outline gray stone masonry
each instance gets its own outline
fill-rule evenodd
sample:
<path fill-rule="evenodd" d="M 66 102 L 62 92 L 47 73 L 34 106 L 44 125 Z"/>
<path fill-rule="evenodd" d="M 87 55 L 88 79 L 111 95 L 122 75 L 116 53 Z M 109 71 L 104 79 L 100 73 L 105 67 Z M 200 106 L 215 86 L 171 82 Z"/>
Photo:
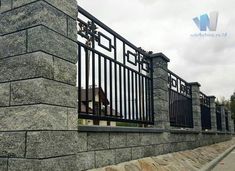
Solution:
<path fill-rule="evenodd" d="M 222 104 L 220 110 L 221 108 L 221 118 L 222 128 L 222 132 L 226 132 L 226 128 L 225 115 L 225 108 Z"/>
<path fill-rule="evenodd" d="M 77 102 L 76 77 L 77 45 L 76 41 L 77 37 L 77 25 L 76 21 L 77 13 L 77 0 L 1 0 L 0 15 L 0 95 L 0 131 L 25 130 L 77 130 L 77 114 L 76 110 Z"/>
<path fill-rule="evenodd" d="M 194 83 L 190 83 L 192 90 L 192 106 L 193 116 L 194 130 L 199 131 L 201 131 L 202 127 L 201 129 L 201 117 L 200 100 L 200 87 L 201 85 L 199 83 L 195 82 Z"/>
<path fill-rule="evenodd" d="M 169 60 L 165 55 L 161 53 L 156 53 L 158 54 L 153 54 L 152 58 L 153 66 L 153 86 L 154 112 L 155 112 L 154 117 L 154 127 L 167 129 L 170 128 L 169 115 L 169 102 L 168 83 L 168 64 Z"/>
<path fill-rule="evenodd" d="M 216 97 L 214 96 L 209 96 L 210 100 L 210 106 L 211 120 L 211 130 L 213 131 L 217 131 L 217 127 L 216 116 L 216 106 L 215 101 Z"/>
<path fill-rule="evenodd" d="M 231 114 L 231 110 L 229 108 L 228 111 L 228 118 L 229 130 L 230 134 L 232 132 L 233 122 Z"/>

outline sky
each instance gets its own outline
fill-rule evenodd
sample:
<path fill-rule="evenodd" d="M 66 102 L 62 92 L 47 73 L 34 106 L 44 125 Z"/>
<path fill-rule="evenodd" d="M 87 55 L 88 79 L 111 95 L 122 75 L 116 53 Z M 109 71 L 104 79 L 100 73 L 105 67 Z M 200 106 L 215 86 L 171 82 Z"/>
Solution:
<path fill-rule="evenodd" d="M 154 53 L 163 52 L 170 60 L 169 69 L 184 79 L 189 82 L 199 82 L 201 85 L 201 91 L 208 95 L 213 95 L 219 98 L 224 97 L 228 100 L 235 90 L 235 13 L 234 8 L 235 0 L 209 0 L 205 1 L 191 0 L 178 0 L 176 1 L 168 0 L 84 0 L 79 0 L 78 5 L 82 7 L 97 18 L 138 47 L 141 47 L 147 51 L 153 51 Z M 212 12 L 213 10 L 219 13 L 218 18 L 217 31 L 211 31 L 201 32 L 192 19 L 201 15 Z M 196 37 L 191 35 L 200 33 L 215 34 L 219 35 L 226 34 L 226 36 L 216 37 Z"/>

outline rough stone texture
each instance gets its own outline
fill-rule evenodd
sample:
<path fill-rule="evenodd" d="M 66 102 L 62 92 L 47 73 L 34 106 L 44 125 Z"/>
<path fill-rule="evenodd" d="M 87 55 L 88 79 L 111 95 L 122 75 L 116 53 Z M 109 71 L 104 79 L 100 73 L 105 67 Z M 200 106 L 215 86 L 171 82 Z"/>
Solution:
<path fill-rule="evenodd" d="M 179 152 L 167 154 L 154 157 L 149 157 L 137 160 L 135 160 L 123 163 L 116 165 L 109 166 L 102 168 L 90 170 L 91 171 L 146 171 L 194 171 L 199 170 L 205 165 L 217 157 L 223 152 L 234 144 L 234 140 L 208 146 L 202 147 L 192 150 L 181 151 Z"/>
<path fill-rule="evenodd" d="M 127 137 L 125 133 L 110 133 L 110 148 L 126 147 L 127 145 Z"/>
<path fill-rule="evenodd" d="M 144 152 L 143 154 L 144 148 L 145 147 L 133 147 L 132 150 L 132 159 L 134 160 L 144 157 Z"/>
<path fill-rule="evenodd" d="M 157 57 L 152 58 L 153 62 L 153 85 L 154 91 L 153 89 L 154 99 L 154 110 L 158 112 L 155 112 L 154 119 L 155 124 L 154 125 L 155 127 L 164 128 L 168 129 L 170 127 L 169 116 L 169 103 L 168 84 L 168 72 L 167 70 L 168 66 L 168 62 L 164 57 L 160 56 L 155 56 Z"/>
<path fill-rule="evenodd" d="M 0 73 L 1 73 L 0 77 L 0 81 L 10 81 L 24 79 L 39 77 L 49 78 L 52 79 L 53 77 L 53 57 L 50 55 L 46 54 L 42 52 L 34 52 L 36 53 L 32 53 L 18 56 L 4 59 L 0 60 Z"/>
<path fill-rule="evenodd" d="M 1 0 L 0 13 L 4 12 L 11 9 L 11 1 L 9 0 Z"/>
<path fill-rule="evenodd" d="M 121 149 L 116 149 L 116 154 L 115 152 L 116 159 L 116 163 L 122 163 L 120 162 L 130 161 L 131 159 L 131 148 L 123 148 Z"/>
<path fill-rule="evenodd" d="M 127 133 L 127 145 L 128 147 L 135 146 L 136 146 L 140 145 L 140 137 L 139 133 Z"/>
<path fill-rule="evenodd" d="M 104 150 L 100 151 L 96 151 L 95 154 L 95 159 L 96 163 L 95 167 L 97 168 L 109 165 L 115 164 L 115 150 Z"/>
<path fill-rule="evenodd" d="M 3 157 L 3 156 L 6 157 L 10 156 L 13 157 L 24 157 L 25 151 L 25 132 L 3 132 L 1 133 L 0 134 L 0 156 Z"/>
<path fill-rule="evenodd" d="M 53 130 L 57 129 L 58 130 L 66 130 L 67 128 L 67 108 L 54 106 L 44 105 L 31 105 L 29 106 L 23 106 L 11 107 L 1 108 L 0 113 L 0 131 L 19 130 L 38 130 L 38 129 L 42 130 L 46 129 Z"/>
<path fill-rule="evenodd" d="M 109 134 L 107 133 L 88 133 L 88 150 L 97 150 L 108 149 L 109 147 Z"/>
<path fill-rule="evenodd" d="M 59 171 L 72 171 L 74 170 L 79 171 L 79 166 L 77 164 L 76 156 L 74 155 L 70 156 L 68 156 L 62 157 L 54 158 L 43 160 L 41 162 L 39 167 L 40 169 L 40 171 L 54 171 L 52 170 Z"/>
<path fill-rule="evenodd" d="M 77 16 L 77 2 L 74 0 L 45 0 L 47 2 L 59 9 L 68 15 L 74 18 L 78 17 Z M 34 0 L 13 0 L 13 8 L 14 8 L 30 3 L 36 1 Z"/>
<path fill-rule="evenodd" d="M 24 159 L 9 159 L 8 167 L 8 171 L 21 171 L 25 170 L 30 171 L 28 170 L 34 171 L 38 171 L 42 170 L 40 168 L 40 164 L 41 164 L 40 160 Z"/>
<path fill-rule="evenodd" d="M 67 120 L 67 124 L 68 128 L 66 129 L 71 130 L 78 130 L 78 114 L 77 109 L 69 108 L 68 109 Z"/>
<path fill-rule="evenodd" d="M 77 154 L 77 161 L 78 171 L 81 171 L 93 168 L 95 167 L 95 156 L 94 152 L 83 152 L 85 153 L 81 153 Z"/>
<path fill-rule="evenodd" d="M 10 98 L 10 84 L 8 83 L 0 83 L 0 107 L 9 106 Z"/>
<path fill-rule="evenodd" d="M 22 32 L 13 33 L 8 35 L 2 36 L 0 36 L 0 54 L 0 58 L 2 58 L 15 55 L 22 54 L 26 52 L 26 31 L 20 31 Z"/>
<path fill-rule="evenodd" d="M 216 97 L 212 96 L 211 98 L 210 96 L 210 105 L 211 119 L 211 130 L 213 131 L 217 131 L 216 118 L 216 106 L 215 101 Z"/>
<path fill-rule="evenodd" d="M 78 153 L 87 150 L 87 134 L 85 133 L 79 133 L 76 131 L 45 131 L 43 132 L 28 132 L 27 137 L 27 150 L 26 157 L 31 158 L 46 158 L 56 156 L 69 155 Z"/>
<path fill-rule="evenodd" d="M 200 84 L 196 83 L 192 83 L 191 85 L 192 91 L 192 104 L 193 118 L 194 126 L 194 130 L 199 131 L 202 129 L 201 126 L 201 116 L 200 99 Z"/>
<path fill-rule="evenodd" d="M 38 1 L 36 2 L 16 9 L 3 14 L 1 19 L 0 22 L 1 27 L 0 28 L 0 35 L 3 34 L 10 33 L 21 29 L 30 27 L 41 24 L 45 25 L 54 30 L 55 30 L 64 35 L 67 35 L 67 22 L 66 15 L 53 7 L 50 5 L 42 1 Z"/>
<path fill-rule="evenodd" d="M 221 111 L 221 122 L 222 128 L 222 132 L 226 132 L 226 128 L 225 115 L 225 107 L 223 105 L 220 107 Z"/>
<path fill-rule="evenodd" d="M 3 171 L 8 171 L 7 168 L 7 159 L 3 158 L 0 158 L 0 170 Z"/>
<path fill-rule="evenodd" d="M 69 84 L 76 85 L 76 80 L 77 66 L 73 64 L 63 60 L 55 57 L 54 60 L 54 80 L 61 81 L 62 81 Z"/>
<path fill-rule="evenodd" d="M 76 99 L 77 97 L 76 92 L 76 87 L 46 79 L 42 78 L 37 78 L 39 79 L 34 79 L 22 81 L 13 82 L 11 85 L 11 105 L 35 104 L 38 104 L 43 103 L 56 105 L 72 107 L 76 107 L 77 104 Z"/>
<path fill-rule="evenodd" d="M 73 18 L 68 17 L 68 37 L 76 41 L 77 41 L 77 24 L 76 20 L 72 19 Z"/>
<path fill-rule="evenodd" d="M 61 35 L 43 26 L 38 26 L 28 30 L 28 51 L 30 52 L 35 51 L 42 50 L 49 53 L 71 62 L 76 63 L 77 59 L 77 45 L 76 43 Z"/>

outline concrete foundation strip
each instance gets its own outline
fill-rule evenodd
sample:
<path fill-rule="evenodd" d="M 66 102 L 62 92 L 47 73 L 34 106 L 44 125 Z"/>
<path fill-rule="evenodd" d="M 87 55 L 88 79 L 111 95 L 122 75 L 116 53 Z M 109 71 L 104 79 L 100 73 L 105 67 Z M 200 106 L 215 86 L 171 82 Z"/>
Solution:
<path fill-rule="evenodd" d="M 210 171 L 212 169 L 223 159 L 232 151 L 235 149 L 235 145 L 234 145 L 228 149 L 223 153 L 221 154 L 216 158 L 207 164 L 198 171 Z"/>

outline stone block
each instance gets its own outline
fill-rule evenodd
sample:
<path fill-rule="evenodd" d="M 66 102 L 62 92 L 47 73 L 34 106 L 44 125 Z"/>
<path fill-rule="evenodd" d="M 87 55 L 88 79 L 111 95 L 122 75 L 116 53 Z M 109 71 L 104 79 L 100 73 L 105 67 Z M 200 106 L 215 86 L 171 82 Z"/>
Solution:
<path fill-rule="evenodd" d="M 18 32 L 10 34 L 4 36 L 0 36 L 0 50 L 0 58 L 2 58 L 16 55 L 25 53 L 26 51 L 26 31 L 22 31 Z"/>
<path fill-rule="evenodd" d="M 85 133 L 79 133 L 76 131 L 40 131 L 36 132 L 28 132 L 27 137 L 27 150 L 26 157 L 31 158 L 45 158 L 59 156 L 75 154 L 87 150 L 87 134 Z"/>
<path fill-rule="evenodd" d="M 54 60 L 54 80 L 61 81 L 65 83 L 71 84 L 72 85 L 76 85 L 77 67 L 76 65 L 71 63 L 55 57 Z"/>
<path fill-rule="evenodd" d="M 153 143 L 152 138 L 153 138 L 152 133 L 140 133 L 140 144 L 143 145 L 149 145 Z"/>
<path fill-rule="evenodd" d="M 77 41 L 77 24 L 76 20 L 69 17 L 68 18 L 68 37 L 76 41 Z"/>
<path fill-rule="evenodd" d="M 41 171 L 41 162 L 40 160 L 32 159 L 22 159 L 14 158 L 10 158 L 8 162 L 8 171 Z"/>
<path fill-rule="evenodd" d="M 115 150 L 104 150 L 100 151 L 96 151 L 95 154 L 95 159 L 96 163 L 95 167 L 97 168 L 101 167 L 115 164 Z"/>
<path fill-rule="evenodd" d="M 108 149 L 109 147 L 109 134 L 107 133 L 88 133 L 88 150 L 97 150 Z"/>
<path fill-rule="evenodd" d="M 158 99 L 168 101 L 169 97 L 168 91 L 161 89 L 156 89 L 158 90 L 154 90 L 154 97 L 157 101 L 157 99 L 160 100 Z"/>
<path fill-rule="evenodd" d="M 131 159 L 131 148 L 124 148 L 120 149 L 116 149 L 116 154 L 115 152 L 116 158 L 115 156 L 116 160 L 116 164 L 123 162 L 130 161 Z"/>
<path fill-rule="evenodd" d="M 95 166 L 95 156 L 94 152 L 83 152 L 85 153 L 81 153 L 77 154 L 77 161 L 78 171 L 81 171 L 94 168 Z"/>
<path fill-rule="evenodd" d="M 148 146 L 144 146 L 143 151 L 143 156 L 146 157 L 150 157 L 155 155 L 155 150 L 156 150 L 154 145 L 150 145 Z"/>
<path fill-rule="evenodd" d="M 134 160 L 139 159 L 144 157 L 144 153 L 143 150 L 144 152 L 144 147 L 132 147 L 132 160 Z"/>
<path fill-rule="evenodd" d="M 1 25 L 0 30 L 0 34 L 4 34 L 13 32 L 22 29 L 42 24 L 64 35 L 67 35 L 67 22 L 66 15 L 62 12 L 53 7 L 47 3 L 43 1 L 37 1 L 34 3 L 32 3 L 17 9 L 9 11 L 10 12 L 5 13 L 1 16 L 0 25 Z"/>
<path fill-rule="evenodd" d="M 0 170 L 3 171 L 8 171 L 7 160 L 6 158 L 0 158 Z"/>
<path fill-rule="evenodd" d="M 25 151 L 25 132 L 4 132 L 0 133 L 0 156 L 3 157 L 9 157 L 7 156 L 14 157 L 24 157 Z"/>
<path fill-rule="evenodd" d="M 60 83 L 55 81 L 42 78 L 36 78 L 38 79 L 33 79 L 21 81 L 13 82 L 11 85 L 11 105 L 37 104 L 43 103 L 62 106 L 75 107 L 77 106 L 77 90 L 75 86 L 67 85 L 69 84 Z"/>
<path fill-rule="evenodd" d="M 78 130 L 78 114 L 77 109 L 69 108 L 68 109 L 67 122 L 68 130 Z"/>
<path fill-rule="evenodd" d="M 40 171 L 68 171 L 72 171 L 76 170 L 77 171 L 79 170 L 79 166 L 77 164 L 77 160 L 76 155 L 72 155 L 70 156 L 60 157 L 47 159 L 43 160 L 41 160 L 40 167 Z M 35 169 L 37 169 L 36 167 Z"/>
<path fill-rule="evenodd" d="M 49 78 L 52 79 L 53 77 L 54 72 L 53 65 L 53 58 L 52 56 L 42 52 L 34 52 L 36 53 L 31 53 L 17 56 L 0 60 L 0 73 L 1 73 L 0 77 L 0 81 L 10 81 L 24 79 L 39 77 Z"/>
<path fill-rule="evenodd" d="M 0 107 L 9 106 L 10 98 L 10 83 L 0 83 Z"/>
<path fill-rule="evenodd" d="M 125 133 L 110 133 L 110 148 L 126 147 L 127 137 Z"/>
<path fill-rule="evenodd" d="M 67 108 L 55 106 L 45 105 L 39 105 L 20 106 L 12 107 L 6 107 L 1 109 L 0 112 L 0 131 L 19 130 L 66 130 L 67 128 Z"/>
<path fill-rule="evenodd" d="M 139 133 L 127 133 L 127 147 L 137 146 L 140 145 L 140 137 Z"/>
<path fill-rule="evenodd" d="M 77 4 L 76 0 L 68 0 L 70 1 L 66 0 L 44 0 L 53 6 L 57 8 L 65 13 L 70 16 L 74 18 L 78 17 L 77 16 Z M 36 0 L 13 0 L 13 8 L 14 8 L 25 5 L 34 1 Z"/>
<path fill-rule="evenodd" d="M 11 1 L 9 0 L 1 0 L 0 13 L 7 11 L 11 9 Z M 0 27 L 1 29 L 1 25 Z"/>
<path fill-rule="evenodd" d="M 78 47 L 77 43 L 49 29 L 44 26 L 38 26 L 28 30 L 28 51 L 30 52 L 42 50 L 43 51 L 59 57 L 68 61 L 75 63 L 77 62 L 77 51 Z"/>

